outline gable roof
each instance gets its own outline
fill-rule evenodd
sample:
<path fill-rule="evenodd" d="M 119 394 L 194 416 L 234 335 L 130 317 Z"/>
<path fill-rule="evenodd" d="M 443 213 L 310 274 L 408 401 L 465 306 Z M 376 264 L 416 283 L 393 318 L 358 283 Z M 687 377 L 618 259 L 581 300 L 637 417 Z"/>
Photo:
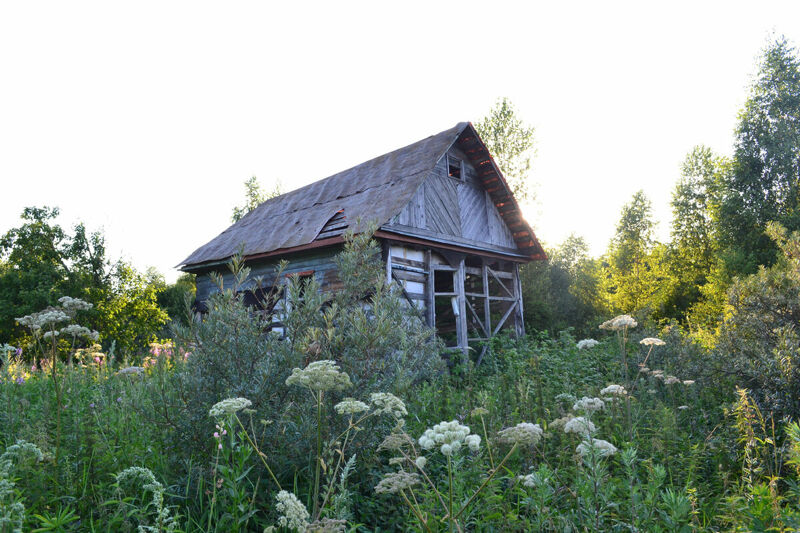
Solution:
<path fill-rule="evenodd" d="M 521 252 L 532 259 L 544 258 L 544 253 L 531 229 L 524 220 L 506 182 L 471 123 L 461 122 L 454 127 L 316 182 L 266 201 L 206 244 L 196 250 L 180 263 L 184 271 L 225 260 L 241 251 L 245 257 L 306 245 L 315 241 L 328 222 L 343 211 L 352 230 L 356 232 L 363 231 L 369 222 L 386 223 L 405 206 L 447 150 L 455 143 L 470 157 L 499 212 L 511 230 Z"/>

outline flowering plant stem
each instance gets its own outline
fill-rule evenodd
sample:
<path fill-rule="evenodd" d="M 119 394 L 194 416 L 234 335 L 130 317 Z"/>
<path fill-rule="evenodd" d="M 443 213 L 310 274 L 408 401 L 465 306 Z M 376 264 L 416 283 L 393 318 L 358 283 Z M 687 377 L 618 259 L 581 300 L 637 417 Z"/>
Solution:
<path fill-rule="evenodd" d="M 452 466 L 452 462 L 451 455 L 448 454 L 448 466 L 449 488 L 449 505 L 448 510 L 449 528 L 452 533 L 454 520 L 456 519 L 453 515 L 453 487 Z"/>
<path fill-rule="evenodd" d="M 489 440 L 483 415 L 480 416 L 484 436 L 484 440 L 486 444 L 487 451 L 489 456 L 490 462 L 491 467 L 494 472 L 495 466 L 492 452 L 490 442 Z"/>
<path fill-rule="evenodd" d="M 403 490 L 401 488 L 400 493 L 406 503 L 420 522 L 422 524 L 426 531 L 432 531 L 428 525 L 426 520 L 422 516 L 419 510 L 408 498 Z"/>
<path fill-rule="evenodd" d="M 60 454 L 61 432 L 62 401 L 61 394 L 61 389 L 57 375 L 57 362 L 56 339 L 54 325 L 51 329 L 52 346 L 51 351 L 51 372 L 56 400 L 56 429 L 55 452 L 54 458 L 56 469 L 58 468 Z"/>
<path fill-rule="evenodd" d="M 267 470 L 271 478 L 276 484 L 279 491 L 283 490 L 279 482 L 274 474 L 272 470 L 267 463 L 265 459 L 266 455 L 261 451 L 252 439 L 239 418 L 238 415 L 234 415 L 234 417 L 238 423 L 242 430 L 242 432 L 252 447 L 256 452 L 260 460 Z"/>
<path fill-rule="evenodd" d="M 217 478 L 217 474 L 219 462 L 219 454 L 220 456 L 219 448 L 217 448 L 214 467 L 213 472 L 212 489 L 211 502 L 210 508 L 208 516 L 208 522 L 207 526 L 206 531 L 211 531 L 211 522 L 214 515 L 214 511 L 216 500 Z"/>
<path fill-rule="evenodd" d="M 624 374 L 624 383 L 627 390 L 632 391 L 633 389 L 630 381 L 627 354 L 628 331 L 628 327 L 626 326 L 617 332 L 618 338 L 620 345 L 622 359 Z M 628 437 L 629 441 L 633 439 L 631 413 L 630 394 L 628 394 L 625 399 L 626 403 L 626 420 L 625 420 L 628 433 Z"/>
<path fill-rule="evenodd" d="M 453 519 L 456 519 L 464 512 L 496 474 L 503 466 L 516 449 L 519 443 L 515 443 L 506 455 L 501 461 L 497 468 L 493 468 L 490 474 L 487 478 L 456 514 Z"/>
<path fill-rule="evenodd" d="M 317 516 L 319 509 L 319 502 L 318 500 L 319 494 L 321 460 L 321 444 L 322 438 L 321 431 L 322 405 L 323 391 L 319 391 L 315 398 L 317 401 L 317 432 L 315 476 L 313 500 L 314 504 L 313 511 L 313 515 Z"/>

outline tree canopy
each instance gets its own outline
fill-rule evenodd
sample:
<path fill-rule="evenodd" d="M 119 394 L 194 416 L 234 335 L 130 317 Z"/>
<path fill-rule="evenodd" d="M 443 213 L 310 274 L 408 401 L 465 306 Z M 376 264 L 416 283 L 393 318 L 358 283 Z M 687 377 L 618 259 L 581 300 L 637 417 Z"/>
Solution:
<path fill-rule="evenodd" d="M 253 176 L 244 182 L 245 190 L 245 202 L 240 206 L 234 207 L 231 219 L 234 223 L 238 221 L 265 201 L 278 196 L 282 194 L 280 180 L 276 181 L 275 186 L 272 191 L 264 191 L 256 176 Z"/>
<path fill-rule="evenodd" d="M 779 38 L 763 50 L 756 76 L 739 119 L 731 169 L 726 175 L 719 222 L 725 262 L 730 274 L 747 274 L 755 272 L 758 265 L 772 265 L 777 253 L 777 245 L 763 232 L 767 222 L 778 221 L 790 230 L 800 229 L 799 191 L 800 161 L 800 63 L 795 50 L 785 38 Z"/>
<path fill-rule="evenodd" d="M 516 199 L 521 202 L 534 200 L 534 194 L 529 179 L 529 173 L 534 152 L 534 128 L 524 123 L 517 115 L 515 108 L 508 98 L 503 98 L 498 100 L 487 116 L 475 124 L 475 128 L 507 180 Z"/>

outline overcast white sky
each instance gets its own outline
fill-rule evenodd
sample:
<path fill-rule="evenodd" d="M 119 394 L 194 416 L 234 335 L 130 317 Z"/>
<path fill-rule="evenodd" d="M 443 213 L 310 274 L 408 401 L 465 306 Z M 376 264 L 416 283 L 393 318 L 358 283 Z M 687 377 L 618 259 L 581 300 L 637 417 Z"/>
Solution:
<path fill-rule="evenodd" d="M 243 181 L 255 174 L 268 189 L 278 177 L 286 188 L 296 188 L 470 119 L 477 122 L 501 95 L 511 98 L 523 119 L 537 128 L 533 179 L 538 185 L 540 204 L 527 210 L 528 219 L 543 242 L 556 245 L 572 231 L 587 238 L 595 255 L 604 252 L 621 208 L 639 188 L 650 195 L 662 236 L 668 235 L 669 199 L 683 157 L 695 145 L 703 142 L 722 154 L 730 154 L 737 114 L 743 103 L 759 52 L 772 34 L 783 34 L 800 45 L 800 2 L 390 2 L 128 2 L 58 2 L 4 2 L 0 4 L 0 233 L 14 227 L 24 206 L 59 205 L 64 225 L 80 221 L 105 232 L 111 257 L 123 256 L 139 267 L 156 266 L 170 281 L 178 275 L 173 266 L 228 226 L 232 208 L 243 200 Z"/>

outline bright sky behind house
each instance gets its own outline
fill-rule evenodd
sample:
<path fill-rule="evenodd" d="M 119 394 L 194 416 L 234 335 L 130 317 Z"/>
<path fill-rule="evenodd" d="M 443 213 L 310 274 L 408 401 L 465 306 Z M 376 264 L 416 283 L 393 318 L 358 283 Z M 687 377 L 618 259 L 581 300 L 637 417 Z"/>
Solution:
<path fill-rule="evenodd" d="M 172 267 L 229 225 L 232 208 L 244 199 L 243 181 L 255 174 L 268 190 L 278 178 L 286 189 L 294 189 L 467 120 L 478 121 L 501 95 L 510 97 L 522 119 L 536 127 L 536 154 L 532 178 L 538 185 L 539 204 L 525 210 L 541 241 L 556 245 L 572 231 L 587 238 L 595 255 L 605 251 L 623 204 L 640 188 L 652 199 L 661 237 L 668 237 L 669 201 L 682 159 L 695 144 L 704 143 L 719 153 L 730 154 L 737 114 L 743 104 L 759 53 L 771 36 L 783 34 L 800 45 L 800 2 L 373 2 L 56 2 L 2 2 L 0 13 L 0 234 L 17 225 L 24 206 L 60 206 L 62 224 L 84 221 L 90 229 L 103 229 L 112 259 L 122 255 L 140 268 L 155 266 L 171 281 L 178 275 Z"/>

